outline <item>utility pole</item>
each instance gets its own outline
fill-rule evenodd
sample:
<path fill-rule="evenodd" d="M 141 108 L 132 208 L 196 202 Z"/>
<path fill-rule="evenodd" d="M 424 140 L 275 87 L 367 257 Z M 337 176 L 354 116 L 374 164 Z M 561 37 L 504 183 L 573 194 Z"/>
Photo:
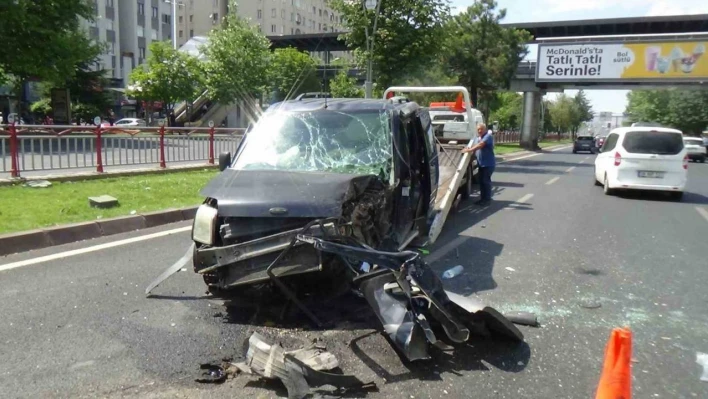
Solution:
<path fill-rule="evenodd" d="M 377 28 L 377 23 L 381 4 L 383 0 L 363 0 L 363 6 L 364 12 L 368 11 L 375 8 L 375 14 L 372 35 L 370 36 L 368 32 L 368 26 L 365 27 L 366 44 L 368 57 L 367 70 L 367 75 L 365 85 L 365 98 L 372 98 L 373 94 L 373 84 L 372 79 L 373 71 L 372 73 L 373 66 L 372 62 L 373 55 L 374 41 Z"/>
<path fill-rule="evenodd" d="M 178 50 L 177 41 L 177 18 L 178 0 L 163 0 L 167 3 L 172 5 L 172 39 L 173 49 Z"/>

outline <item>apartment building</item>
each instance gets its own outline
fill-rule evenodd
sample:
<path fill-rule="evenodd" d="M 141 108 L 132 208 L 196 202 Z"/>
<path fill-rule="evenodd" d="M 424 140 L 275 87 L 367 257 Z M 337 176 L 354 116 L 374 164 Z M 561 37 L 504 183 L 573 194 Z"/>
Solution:
<path fill-rule="evenodd" d="M 172 40 L 172 5 L 164 0 L 93 0 L 97 16 L 95 22 L 83 21 L 84 26 L 88 31 L 91 38 L 107 44 L 107 50 L 101 57 L 100 68 L 106 69 L 109 77 L 122 81 L 120 85 L 125 86 L 129 81 L 130 74 L 134 68 L 144 62 L 148 55 L 150 43 L 154 40 Z"/>
<path fill-rule="evenodd" d="M 341 30 L 341 17 L 327 5 L 327 0 L 239 0 L 236 12 L 242 17 L 257 25 L 266 36 L 285 35 L 293 35 L 310 33 L 333 32 Z M 178 0 L 180 5 L 177 12 L 178 45 L 182 45 L 192 37 L 205 35 L 220 24 L 223 17 L 230 11 L 228 6 L 229 0 Z"/>

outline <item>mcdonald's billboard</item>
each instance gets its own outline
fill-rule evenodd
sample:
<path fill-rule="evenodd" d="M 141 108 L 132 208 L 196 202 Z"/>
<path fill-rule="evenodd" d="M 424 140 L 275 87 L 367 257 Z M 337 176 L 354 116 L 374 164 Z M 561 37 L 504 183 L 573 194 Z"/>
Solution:
<path fill-rule="evenodd" d="M 708 80 L 708 56 L 704 56 L 708 42 L 696 41 L 667 41 L 663 42 L 644 42 L 640 43 L 612 42 L 565 44 L 539 44 L 535 81 L 544 82 L 582 82 L 586 81 L 603 82 L 636 81 L 659 82 L 694 81 Z"/>

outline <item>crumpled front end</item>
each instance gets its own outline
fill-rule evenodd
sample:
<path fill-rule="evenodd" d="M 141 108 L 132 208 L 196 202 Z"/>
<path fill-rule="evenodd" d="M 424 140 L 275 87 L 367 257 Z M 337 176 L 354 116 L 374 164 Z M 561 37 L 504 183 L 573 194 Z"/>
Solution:
<path fill-rule="evenodd" d="M 484 336 L 496 334 L 515 340 L 523 340 L 523 335 L 514 324 L 493 308 L 485 306 L 473 299 L 464 297 L 444 290 L 441 280 L 424 261 L 419 253 L 411 251 L 395 252 L 386 252 L 369 249 L 359 245 L 347 245 L 311 236 L 299 235 L 297 240 L 310 243 L 319 251 L 336 255 L 348 259 L 354 259 L 374 265 L 373 269 L 354 278 L 355 283 L 381 322 L 386 332 L 399 350 L 411 361 L 429 358 L 428 352 L 429 344 L 444 350 L 453 349 L 439 339 L 434 331 L 443 331 L 447 338 L 454 343 L 462 343 L 467 341 L 472 333 Z"/>

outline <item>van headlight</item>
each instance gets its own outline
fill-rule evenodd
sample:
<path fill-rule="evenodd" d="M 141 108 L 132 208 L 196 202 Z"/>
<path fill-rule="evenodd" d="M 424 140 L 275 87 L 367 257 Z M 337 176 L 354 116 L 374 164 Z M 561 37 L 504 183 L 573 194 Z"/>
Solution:
<path fill-rule="evenodd" d="M 208 245 L 212 245 L 214 242 L 215 225 L 217 216 L 217 209 L 207 205 L 201 205 L 197 210 L 193 223 L 192 238 L 195 241 Z"/>

